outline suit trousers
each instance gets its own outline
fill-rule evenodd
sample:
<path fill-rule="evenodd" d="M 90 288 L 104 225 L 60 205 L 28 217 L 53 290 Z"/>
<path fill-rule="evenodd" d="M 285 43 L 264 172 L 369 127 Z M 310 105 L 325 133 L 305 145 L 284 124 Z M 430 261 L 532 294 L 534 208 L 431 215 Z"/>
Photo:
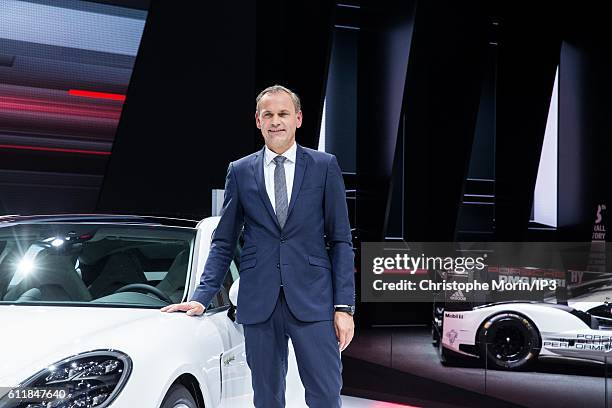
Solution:
<path fill-rule="evenodd" d="M 305 399 L 309 408 L 332 408 L 341 407 L 340 393 L 342 385 L 340 354 L 333 321 L 304 322 L 295 318 L 288 307 L 281 287 L 280 293 L 273 312 L 269 319 L 261 323 L 244 325 L 245 342 L 247 361 L 252 373 L 252 383 L 254 391 L 254 404 L 256 408 L 285 408 L 285 386 L 288 356 L 288 338 L 291 338 L 297 361 L 299 374 L 305 389 Z"/>

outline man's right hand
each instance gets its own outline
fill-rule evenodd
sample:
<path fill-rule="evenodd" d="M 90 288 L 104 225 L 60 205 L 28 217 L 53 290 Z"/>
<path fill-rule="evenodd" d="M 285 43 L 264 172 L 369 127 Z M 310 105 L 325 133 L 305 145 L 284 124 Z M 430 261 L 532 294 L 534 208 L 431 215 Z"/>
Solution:
<path fill-rule="evenodd" d="M 188 302 L 184 302 L 182 303 L 169 305 L 161 309 L 162 312 L 168 312 L 168 313 L 180 311 L 186 312 L 187 315 L 192 316 L 198 316 L 203 314 L 206 308 L 200 303 L 196 301 L 190 301 Z"/>

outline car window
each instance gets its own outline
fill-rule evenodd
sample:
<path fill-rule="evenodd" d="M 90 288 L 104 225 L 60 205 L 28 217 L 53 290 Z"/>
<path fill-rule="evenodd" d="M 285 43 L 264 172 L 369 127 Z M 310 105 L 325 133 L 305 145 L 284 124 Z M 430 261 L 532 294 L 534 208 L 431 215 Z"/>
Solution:
<path fill-rule="evenodd" d="M 158 307 L 167 303 L 183 301 L 185 294 L 185 286 L 195 231 L 191 229 L 153 226 L 101 224 L 84 224 L 41 223 L 37 224 L 16 225 L 0 228 L 0 303 L 25 304 L 45 304 L 49 302 L 68 305 L 75 304 L 110 306 Z"/>

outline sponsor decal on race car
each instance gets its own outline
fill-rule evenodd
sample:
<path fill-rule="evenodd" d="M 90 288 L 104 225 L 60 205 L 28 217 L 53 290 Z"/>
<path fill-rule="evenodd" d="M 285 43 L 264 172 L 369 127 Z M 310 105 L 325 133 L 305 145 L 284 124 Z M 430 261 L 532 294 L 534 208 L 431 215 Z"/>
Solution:
<path fill-rule="evenodd" d="M 451 330 L 451 331 L 447 333 L 447 337 L 451 345 L 455 342 L 458 336 L 458 334 L 455 330 Z"/>
<path fill-rule="evenodd" d="M 577 334 L 575 338 L 552 338 L 543 341 L 543 347 L 550 349 L 565 349 L 584 350 L 601 351 L 608 352 L 612 350 L 612 336 L 581 334 Z"/>

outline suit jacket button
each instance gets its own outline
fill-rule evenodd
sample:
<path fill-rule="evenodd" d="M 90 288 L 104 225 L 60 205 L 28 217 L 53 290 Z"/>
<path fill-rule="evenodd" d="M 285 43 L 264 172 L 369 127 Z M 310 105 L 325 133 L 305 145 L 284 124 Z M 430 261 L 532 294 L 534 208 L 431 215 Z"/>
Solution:
<path fill-rule="evenodd" d="M 277 262 L 276 267 L 280 269 L 280 263 L 278 263 Z"/>

